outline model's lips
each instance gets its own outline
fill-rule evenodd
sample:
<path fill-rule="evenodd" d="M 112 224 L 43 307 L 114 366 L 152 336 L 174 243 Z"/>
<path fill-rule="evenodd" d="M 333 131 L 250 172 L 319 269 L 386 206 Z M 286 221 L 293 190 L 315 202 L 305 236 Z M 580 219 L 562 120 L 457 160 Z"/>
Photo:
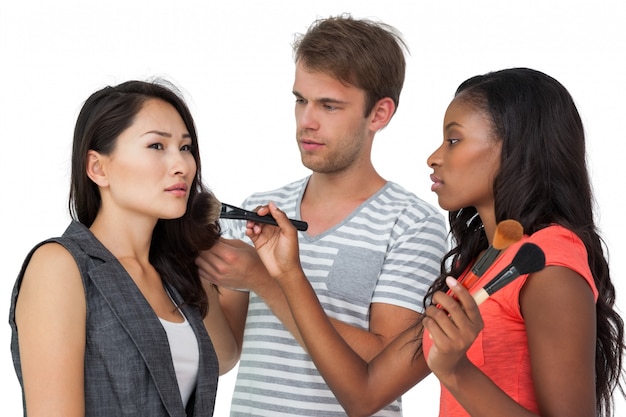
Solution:
<path fill-rule="evenodd" d="M 430 178 L 433 183 L 431 187 L 431 191 L 435 192 L 443 185 L 443 181 L 435 175 L 431 173 Z"/>
<path fill-rule="evenodd" d="M 188 187 L 186 183 L 177 183 L 165 189 L 165 191 L 173 194 L 177 196 L 186 196 Z"/>

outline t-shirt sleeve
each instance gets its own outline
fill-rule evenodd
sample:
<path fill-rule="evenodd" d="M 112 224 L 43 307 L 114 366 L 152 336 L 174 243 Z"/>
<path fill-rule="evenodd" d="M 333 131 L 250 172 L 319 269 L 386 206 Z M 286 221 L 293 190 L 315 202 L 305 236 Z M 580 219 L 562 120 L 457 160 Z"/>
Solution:
<path fill-rule="evenodd" d="M 546 257 L 546 266 L 561 266 L 572 270 L 582 276 L 589 284 L 594 294 L 594 298 L 597 299 L 598 293 L 588 262 L 588 255 L 583 242 L 575 233 L 561 226 L 552 226 L 552 227 L 541 230 L 536 233 L 531 237 L 531 241 L 535 243 L 543 249 Z"/>

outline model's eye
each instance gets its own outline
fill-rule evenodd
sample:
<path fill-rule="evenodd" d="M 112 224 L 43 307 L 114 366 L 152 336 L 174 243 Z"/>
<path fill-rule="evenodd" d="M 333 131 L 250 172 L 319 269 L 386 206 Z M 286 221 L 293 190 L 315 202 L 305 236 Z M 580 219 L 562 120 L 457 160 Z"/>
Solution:
<path fill-rule="evenodd" d="M 336 110 L 337 108 L 337 107 L 332 105 L 326 104 L 323 105 L 324 109 L 331 111 Z"/>
<path fill-rule="evenodd" d="M 447 139 L 447 140 L 449 144 L 450 145 L 454 145 L 459 142 L 459 139 L 451 138 L 449 139 Z"/>
<path fill-rule="evenodd" d="M 191 152 L 192 148 L 192 145 L 190 144 L 185 144 L 187 145 L 183 145 L 180 150 L 182 151 Z"/>
<path fill-rule="evenodd" d="M 163 144 L 159 143 L 153 143 L 148 146 L 149 148 L 158 150 L 162 150 L 164 149 Z"/>

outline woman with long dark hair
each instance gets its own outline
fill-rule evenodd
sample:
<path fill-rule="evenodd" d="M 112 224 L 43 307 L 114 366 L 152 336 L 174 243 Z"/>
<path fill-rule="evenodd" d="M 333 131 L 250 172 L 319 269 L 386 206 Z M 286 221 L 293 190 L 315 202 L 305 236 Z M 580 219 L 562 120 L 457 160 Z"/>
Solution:
<path fill-rule="evenodd" d="M 74 134 L 70 198 L 70 210 L 73 221 L 61 237 L 49 239 L 35 246 L 25 261 L 13 291 L 10 315 L 13 361 L 23 391 L 25 415 L 102 416 L 207 416 L 213 413 L 218 377 L 237 362 L 236 344 L 219 304 L 217 291 L 210 283 L 201 281 L 194 261 L 199 251 L 210 248 L 220 235 L 218 216 L 220 205 L 202 182 L 197 136 L 193 119 L 185 103 L 173 87 L 161 82 L 131 81 L 98 90 L 86 100 L 78 117 Z"/>
<path fill-rule="evenodd" d="M 427 295 L 428 307 L 425 318 L 400 336 L 368 364 L 349 349 L 319 311 L 319 305 L 300 269 L 295 231 L 274 203 L 260 209 L 260 214 L 272 213 L 281 229 L 249 223 L 247 231 L 268 269 L 283 289 L 306 347 L 324 377 L 349 415 L 369 415 L 409 389 L 432 371 L 442 383 L 440 416 L 612 416 L 612 395 L 616 388 L 622 390 L 623 321 L 615 310 L 615 292 L 602 242 L 594 221 L 594 202 L 586 166 L 585 139 L 582 122 L 572 97 L 557 80 L 539 71 L 516 67 L 473 77 L 461 84 L 447 110 L 444 121 L 444 142 L 427 160 L 433 171 L 431 178 L 441 208 L 448 210 L 453 247 L 441 262 L 441 274 Z M 472 296 L 513 261 L 522 244 L 534 243 L 544 254 L 545 268 L 518 277 L 479 305 Z M 460 285 L 474 264 L 492 243 L 499 222 L 512 219 L 523 225 L 524 237 L 502 252 L 471 288 Z"/>

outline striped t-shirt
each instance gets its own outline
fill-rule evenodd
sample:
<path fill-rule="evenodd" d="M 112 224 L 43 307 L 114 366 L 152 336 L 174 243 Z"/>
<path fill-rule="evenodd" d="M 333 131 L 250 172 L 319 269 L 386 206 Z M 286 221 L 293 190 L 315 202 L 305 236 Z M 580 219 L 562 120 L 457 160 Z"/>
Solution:
<path fill-rule="evenodd" d="M 423 311 L 422 298 L 439 271 L 439 265 L 446 247 L 446 229 L 443 215 L 435 208 L 393 182 L 388 183 L 336 226 L 316 236 L 310 236 L 298 231 L 301 265 L 328 316 L 363 329 L 369 329 L 369 312 L 371 302 L 396 305 L 419 312 Z M 316 369 L 311 359 L 271 310 L 256 294 L 251 293 L 244 335 L 243 348 L 231 408 L 231 416 L 345 416 L 345 412 Z M 241 207 L 251 210 L 272 200 L 291 218 L 300 219 L 300 203 L 309 177 L 307 177 L 274 191 L 254 194 L 245 200 Z M 245 221 L 223 221 L 222 227 L 225 236 L 250 241 L 245 235 Z M 375 416 L 402 416 L 399 398 Z"/>

